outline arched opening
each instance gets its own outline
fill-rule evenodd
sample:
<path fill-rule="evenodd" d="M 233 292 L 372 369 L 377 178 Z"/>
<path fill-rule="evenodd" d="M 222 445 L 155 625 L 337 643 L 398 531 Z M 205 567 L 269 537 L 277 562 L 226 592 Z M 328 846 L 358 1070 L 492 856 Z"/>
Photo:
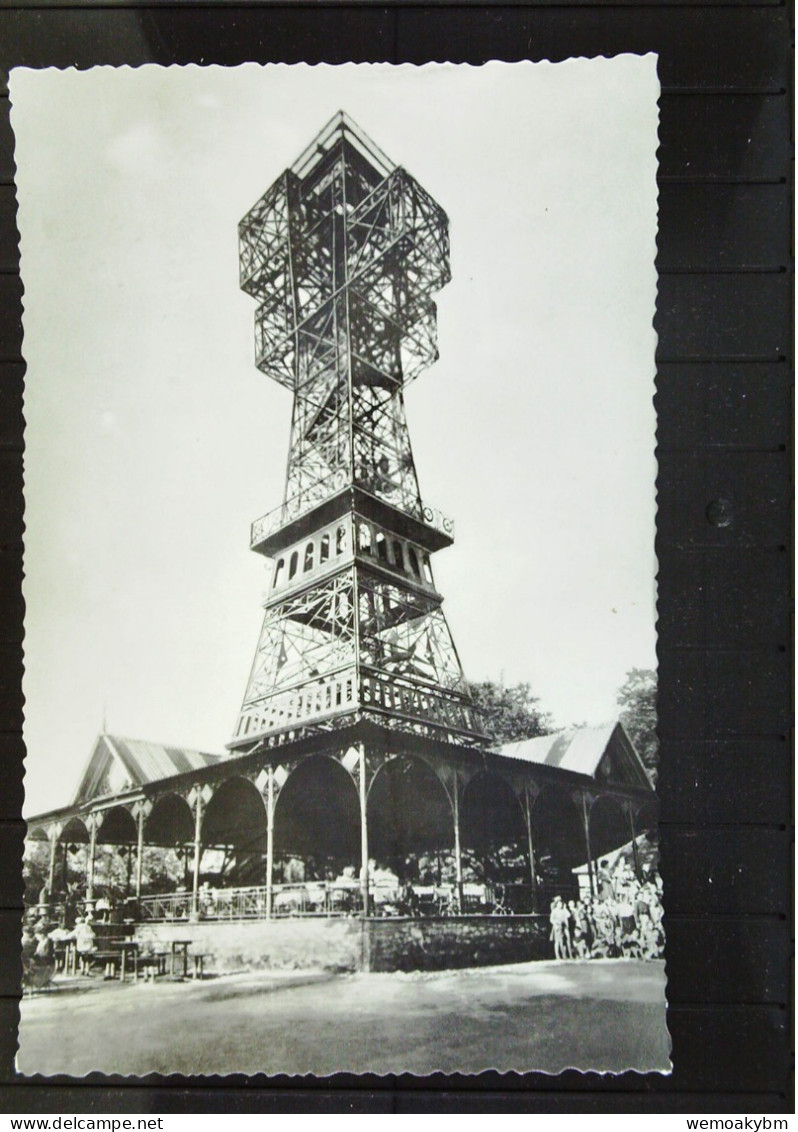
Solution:
<path fill-rule="evenodd" d="M 330 554 L 330 535 L 327 533 L 322 536 L 320 542 L 320 552 L 319 559 L 321 565 L 325 563 L 329 560 Z"/>
<path fill-rule="evenodd" d="M 194 837 L 194 820 L 191 808 L 185 799 L 175 794 L 168 794 L 158 799 L 145 823 L 144 830 L 144 841 L 149 845 L 169 847 L 191 843 Z"/>
<path fill-rule="evenodd" d="M 649 800 L 640 804 L 631 803 L 632 823 L 636 837 L 637 863 L 640 879 L 644 881 L 654 880 L 659 871 L 659 805 L 655 796 Z"/>
<path fill-rule="evenodd" d="M 362 521 L 358 523 L 358 549 L 361 554 L 371 554 L 372 550 L 372 537 L 370 528 L 366 523 Z"/>
<path fill-rule="evenodd" d="M 90 837 L 86 824 L 80 818 L 72 817 L 62 830 L 57 844 L 53 899 L 63 902 L 67 925 L 72 925 L 85 897 Z"/>
<path fill-rule="evenodd" d="M 449 798 L 440 780 L 428 764 L 418 757 L 402 755 L 390 760 L 379 770 L 373 781 L 368 798 L 368 825 L 370 857 L 374 860 L 378 869 L 390 870 L 401 881 L 409 881 L 422 886 L 454 884 L 456 879 L 453 812 Z"/>
<path fill-rule="evenodd" d="M 460 808 L 460 835 L 464 882 L 489 885 L 488 902 L 502 905 L 512 912 L 532 912 L 536 895 L 532 890 L 526 824 L 520 802 L 506 781 L 494 772 L 482 771 L 469 781 Z"/>
<path fill-rule="evenodd" d="M 276 588 L 282 583 L 282 575 L 285 565 L 285 559 L 281 557 L 278 560 L 275 567 L 274 576 L 273 587 Z"/>
<path fill-rule="evenodd" d="M 48 832 L 43 828 L 29 828 L 25 838 L 23 858 L 24 904 L 27 909 L 50 903 L 53 898 L 49 888 L 51 853 L 51 841 Z"/>
<path fill-rule="evenodd" d="M 289 565 L 289 572 L 288 577 L 291 581 L 295 576 L 297 571 L 298 561 L 298 552 L 294 551 L 291 555 Z"/>
<path fill-rule="evenodd" d="M 180 890 L 187 891 L 190 886 L 193 855 L 194 819 L 190 806 L 184 798 L 175 794 L 168 794 L 158 799 L 144 825 L 144 844 L 142 879 L 142 894 L 152 895 L 173 892 Z"/>
<path fill-rule="evenodd" d="M 200 880 L 219 886 L 242 886 L 259 885 L 265 883 L 265 861 L 267 834 L 267 816 L 263 798 L 256 787 L 248 779 L 234 777 L 226 780 L 219 786 L 205 809 L 201 829 L 202 852 L 200 866 Z"/>
<path fill-rule="evenodd" d="M 632 801 L 607 794 L 599 797 L 590 810 L 589 822 L 592 852 L 594 857 L 597 892 L 600 898 L 619 898 L 636 890 L 637 885 L 656 879 L 658 859 L 655 816 L 657 808 L 639 807 Z"/>
<path fill-rule="evenodd" d="M 274 879 L 277 884 L 295 884 L 310 881 L 335 881 L 345 877 L 352 882 L 352 888 L 356 890 L 360 861 L 360 813 L 357 789 L 351 777 L 339 762 L 326 756 L 311 756 L 300 763 L 286 780 L 277 799 L 274 816 Z"/>
<path fill-rule="evenodd" d="M 137 841 L 137 829 L 136 822 L 129 810 L 123 806 L 116 806 L 104 812 L 97 836 L 97 851 L 94 875 L 94 896 L 115 906 L 121 901 L 130 896 L 132 871 L 135 857 L 134 847 Z"/>
<path fill-rule="evenodd" d="M 314 552 L 315 548 L 312 540 L 306 544 L 304 555 L 303 572 L 308 572 L 313 569 L 314 561 Z"/>
<path fill-rule="evenodd" d="M 594 860 L 598 860 L 624 847 L 630 846 L 632 838 L 629 816 L 625 808 L 619 800 L 609 795 L 600 796 L 593 804 L 589 813 L 589 822 L 591 849 Z"/>
<path fill-rule="evenodd" d="M 610 795 L 603 795 L 593 802 L 589 812 L 590 841 L 594 873 L 594 886 L 597 894 L 601 899 L 605 899 L 621 890 L 624 886 L 627 871 L 631 877 L 638 847 L 632 845 L 631 829 L 628 811 L 619 800 Z M 587 889 L 589 878 L 583 868 L 581 878 L 583 892 Z"/>
<path fill-rule="evenodd" d="M 587 855 L 584 828 L 581 814 L 572 798 L 561 787 L 546 785 L 536 799 L 531 810 L 532 839 L 538 885 L 538 911 L 547 911 L 554 896 L 559 895 L 567 900 L 579 898 L 579 882 L 572 870 L 586 863 Z"/>
<path fill-rule="evenodd" d="M 656 842 L 658 837 L 659 805 L 655 796 L 642 803 L 632 804 L 633 819 L 636 833 L 645 835 Z"/>
<path fill-rule="evenodd" d="M 110 845 L 122 845 L 135 844 L 137 840 L 137 829 L 135 820 L 129 810 L 123 806 L 116 806 L 104 812 L 97 836 L 97 844 Z"/>
<path fill-rule="evenodd" d="M 77 845 L 80 844 L 88 844 L 90 840 L 89 832 L 85 823 L 79 817 L 73 817 L 67 822 L 60 835 L 59 842 L 65 844 L 73 843 Z"/>

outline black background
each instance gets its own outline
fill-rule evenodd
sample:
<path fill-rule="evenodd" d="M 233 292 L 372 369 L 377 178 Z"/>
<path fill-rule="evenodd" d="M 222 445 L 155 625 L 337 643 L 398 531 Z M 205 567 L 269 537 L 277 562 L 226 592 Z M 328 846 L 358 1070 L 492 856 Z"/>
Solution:
<path fill-rule="evenodd" d="M 0 627 L 0 1111 L 11 1112 L 531 1112 L 792 1112 L 792 735 L 791 577 L 792 517 L 791 9 L 780 3 L 571 3 L 294 4 L 0 4 Z M 22 1078 L 15 1076 L 22 795 L 22 410 L 21 303 L 15 218 L 13 145 L 5 80 L 11 66 L 272 62 L 556 60 L 656 50 L 661 84 L 658 348 L 658 519 L 662 873 L 666 887 L 669 1026 L 673 1040 L 674 1074 L 605 1078 L 595 1074 L 303 1078 Z"/>

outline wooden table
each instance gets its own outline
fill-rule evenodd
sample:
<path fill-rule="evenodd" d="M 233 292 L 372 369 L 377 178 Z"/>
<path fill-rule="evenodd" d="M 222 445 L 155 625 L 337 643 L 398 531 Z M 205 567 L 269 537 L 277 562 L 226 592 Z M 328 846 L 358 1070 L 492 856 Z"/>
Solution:
<path fill-rule="evenodd" d="M 138 977 L 139 969 L 143 969 L 146 977 L 148 972 L 152 972 L 152 977 L 165 975 L 166 969 L 167 952 L 163 951 L 161 952 L 147 953 L 138 952 L 134 954 L 134 959 L 136 975 Z"/>
<path fill-rule="evenodd" d="M 66 939 L 54 941 L 54 955 L 56 963 L 56 969 L 60 969 L 65 976 L 76 973 L 76 952 L 74 940 Z"/>
<path fill-rule="evenodd" d="M 138 953 L 139 943 L 134 940 L 121 940 L 116 943 L 116 947 L 120 950 L 121 958 L 120 981 L 125 980 L 129 954 L 133 961 L 134 979 L 138 976 L 136 958 Z"/>
<path fill-rule="evenodd" d="M 193 942 L 193 940 L 187 939 L 173 939 L 171 942 L 171 951 L 170 974 L 174 978 L 175 972 L 176 960 L 179 952 L 182 959 L 183 972 L 181 977 L 186 978 L 188 971 L 188 948 Z"/>
<path fill-rule="evenodd" d="M 123 962 L 123 956 L 118 949 L 114 950 L 97 950 L 88 954 L 92 963 L 99 962 L 105 969 L 106 977 L 112 977 L 121 966 Z M 113 974 L 108 976 L 108 968 L 113 968 Z"/>

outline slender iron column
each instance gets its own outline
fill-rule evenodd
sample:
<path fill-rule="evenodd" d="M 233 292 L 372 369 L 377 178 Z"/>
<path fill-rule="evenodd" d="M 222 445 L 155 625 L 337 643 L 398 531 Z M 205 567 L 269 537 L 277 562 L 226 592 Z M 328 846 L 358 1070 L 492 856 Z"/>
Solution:
<path fill-rule="evenodd" d="M 201 845 L 202 801 L 201 791 L 198 787 L 196 799 L 193 872 L 192 893 L 192 918 L 197 919 L 199 915 L 199 905 L 198 901 L 200 869 Z"/>
<path fill-rule="evenodd" d="M 58 836 L 53 828 L 50 833 L 50 852 L 48 878 L 48 900 L 52 905 L 54 896 L 55 877 Z"/>
<path fill-rule="evenodd" d="M 525 798 L 524 814 L 527 833 L 532 903 L 533 911 L 537 911 L 537 880 L 535 864 L 534 849 L 531 820 L 531 809 L 528 785 L 526 783 L 524 788 Z"/>
<path fill-rule="evenodd" d="M 632 841 L 632 846 L 635 875 L 638 882 L 641 880 L 641 871 L 638 850 L 636 840 L 636 832 L 633 811 L 631 803 L 627 803 L 627 807 Z"/>
<path fill-rule="evenodd" d="M 588 873 L 591 896 L 596 898 L 596 888 L 594 878 L 592 852 L 590 840 L 589 823 L 589 815 L 587 807 L 587 802 L 585 793 L 581 792 L 582 811 L 587 859 Z"/>
<path fill-rule="evenodd" d="M 459 813 L 459 791 L 456 776 L 454 783 L 453 806 L 455 851 L 456 881 L 459 908 L 461 915 L 464 910 L 464 901 L 462 867 L 461 847 Z"/>
<path fill-rule="evenodd" d="M 93 900 L 94 890 L 95 858 L 96 852 L 96 835 L 97 829 L 96 816 L 91 814 L 90 839 L 86 878 L 86 900 Z"/>
<path fill-rule="evenodd" d="M 267 856 L 266 889 L 266 917 L 268 921 L 272 916 L 273 892 L 274 820 L 274 768 L 269 765 L 268 772 L 267 805 Z"/>
<path fill-rule="evenodd" d="M 368 915 L 369 903 L 369 880 L 368 871 L 369 861 L 367 815 L 366 763 L 365 752 L 365 746 L 361 743 L 359 747 L 359 786 L 361 829 L 361 873 L 360 877 L 362 908 L 362 913 L 364 917 Z"/>
<path fill-rule="evenodd" d="M 137 836 L 136 859 L 135 893 L 136 901 L 140 900 L 141 895 L 143 871 L 143 846 L 144 824 L 144 808 L 142 803 L 139 808 L 137 818 Z"/>

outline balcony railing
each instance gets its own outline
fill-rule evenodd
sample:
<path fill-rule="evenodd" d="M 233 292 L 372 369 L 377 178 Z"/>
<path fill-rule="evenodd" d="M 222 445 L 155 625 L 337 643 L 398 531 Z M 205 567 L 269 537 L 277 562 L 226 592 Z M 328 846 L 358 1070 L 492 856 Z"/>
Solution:
<path fill-rule="evenodd" d="M 236 733 L 238 739 L 302 725 L 314 719 L 318 719 L 328 715 L 351 711 L 359 706 L 356 672 L 353 667 L 308 681 L 300 687 L 277 693 L 262 701 L 243 708 Z"/>
<path fill-rule="evenodd" d="M 282 527 L 308 513 L 327 500 L 337 494 L 346 486 L 347 477 L 345 472 L 340 469 L 318 482 L 309 490 L 287 500 L 260 518 L 254 521 L 251 527 L 251 548 L 256 547 Z"/>
<path fill-rule="evenodd" d="M 463 902 L 460 908 L 456 886 L 450 883 L 428 884 L 412 884 L 412 896 L 402 889 L 398 881 L 372 879 L 370 886 L 370 913 L 374 915 L 411 915 L 424 916 L 526 914 L 533 910 L 530 885 L 521 884 L 492 885 L 484 883 L 467 883 L 463 885 Z M 312 881 L 272 885 L 271 917 L 275 918 L 348 916 L 360 912 L 362 905 L 360 886 L 357 880 L 344 878 L 334 881 Z M 198 895 L 198 914 L 203 921 L 263 920 L 267 918 L 268 889 L 265 885 L 229 888 L 215 888 L 203 885 Z M 192 894 L 183 892 L 142 897 L 139 903 L 141 920 L 148 922 L 172 922 L 189 921 L 192 909 Z"/>
<path fill-rule="evenodd" d="M 425 687 L 395 679 L 386 679 L 365 672 L 361 679 L 361 690 L 362 706 L 368 708 L 382 709 L 393 714 L 398 714 L 410 720 L 417 720 L 431 723 L 443 728 L 450 728 L 478 733 L 479 722 L 470 702 L 456 695 L 448 695 L 436 688 Z"/>
<path fill-rule="evenodd" d="M 313 510 L 328 499 L 333 497 L 345 487 L 347 482 L 345 473 L 340 470 L 313 486 L 313 494 L 307 493 L 292 497 L 252 523 L 250 547 L 254 549 L 281 528 Z M 415 519 L 451 538 L 454 536 L 454 520 L 445 515 L 441 510 L 427 503 L 422 503 L 420 507 L 411 511 L 404 507 L 399 510 L 407 511 Z"/>

